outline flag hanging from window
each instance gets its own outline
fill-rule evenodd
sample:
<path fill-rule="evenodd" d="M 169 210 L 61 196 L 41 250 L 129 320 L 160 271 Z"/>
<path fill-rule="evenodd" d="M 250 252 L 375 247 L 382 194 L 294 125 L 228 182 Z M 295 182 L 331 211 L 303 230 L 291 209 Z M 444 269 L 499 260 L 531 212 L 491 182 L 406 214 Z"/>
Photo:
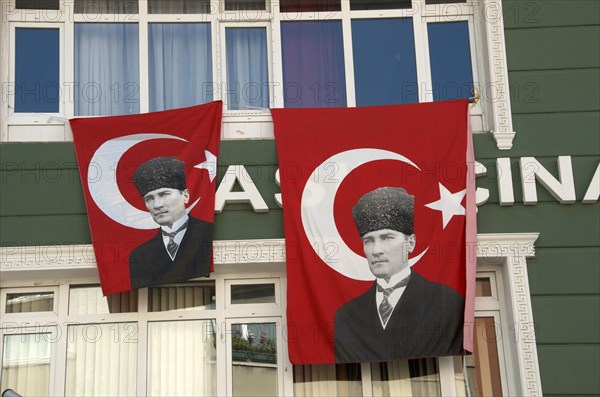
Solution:
<path fill-rule="evenodd" d="M 468 124 L 468 101 L 462 100 L 424 104 L 332 109 L 272 109 L 279 163 L 286 244 L 288 288 L 287 326 L 290 361 L 295 364 L 313 364 L 384 361 L 400 359 L 458 355 L 472 350 L 471 332 L 465 332 L 473 321 L 475 258 L 473 253 L 476 234 L 472 144 Z"/>
<path fill-rule="evenodd" d="M 179 282 L 195 277 L 208 276 L 212 268 L 212 234 L 213 230 L 217 156 L 219 152 L 222 103 L 218 101 L 204 105 L 145 114 L 94 118 L 77 118 L 70 120 L 86 203 L 92 239 L 103 293 L 107 295 L 123 291 L 167 283 Z"/>

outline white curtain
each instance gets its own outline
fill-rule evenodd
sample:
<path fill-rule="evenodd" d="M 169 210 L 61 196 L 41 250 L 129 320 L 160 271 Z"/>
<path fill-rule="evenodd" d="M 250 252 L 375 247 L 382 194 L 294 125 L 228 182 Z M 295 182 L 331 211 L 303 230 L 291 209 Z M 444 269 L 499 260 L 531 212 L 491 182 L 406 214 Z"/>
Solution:
<path fill-rule="evenodd" d="M 149 69 L 150 91 L 150 111 L 157 111 L 195 105 L 212 101 L 213 97 L 212 72 L 211 34 L 209 23 L 188 23 L 156 24 L 149 24 Z"/>
<path fill-rule="evenodd" d="M 50 368 L 50 361 L 51 347 L 50 342 L 52 339 L 52 334 L 23 334 L 21 335 L 8 335 L 4 337 L 4 341 L 2 363 L 2 367 L 0 391 L 9 388 L 24 396 L 48 396 L 49 392 Z"/>
<path fill-rule="evenodd" d="M 335 365 L 294 365 L 294 395 L 298 397 L 305 396 L 362 396 L 361 368 L 359 364 L 339 364 Z"/>
<path fill-rule="evenodd" d="M 137 291 L 131 291 L 119 293 L 104 297 L 100 287 L 96 286 L 85 286 L 81 287 L 71 287 L 69 293 L 69 315 L 97 314 L 118 313 L 137 312 Z"/>
<path fill-rule="evenodd" d="M 115 115 L 139 113 L 140 106 L 139 101 L 139 61 L 138 24 L 76 23 L 75 28 L 75 115 L 80 116 Z"/>
<path fill-rule="evenodd" d="M 266 28 L 226 28 L 227 82 L 227 94 L 228 108 L 233 110 L 244 109 L 269 108 L 268 66 L 266 32 Z"/>
<path fill-rule="evenodd" d="M 176 286 L 154 287 L 149 289 L 148 296 L 148 310 L 152 312 L 178 310 L 197 310 L 202 308 L 211 309 L 215 309 L 214 297 L 215 293 L 214 284 L 203 286 Z"/>
<path fill-rule="evenodd" d="M 119 323 L 117 324 L 93 324 L 72 326 L 68 327 L 67 361 L 66 368 L 66 388 L 65 395 L 70 396 L 131 396 L 136 394 L 137 364 L 137 323 Z"/>
<path fill-rule="evenodd" d="M 373 396 L 390 396 L 433 397 L 441 395 L 439 377 L 439 372 L 436 359 L 414 359 L 371 364 L 373 392 Z"/>
<path fill-rule="evenodd" d="M 153 322 L 148 325 L 148 351 L 147 396 L 212 396 L 216 394 L 216 359 L 215 320 L 199 320 L 191 321 Z"/>

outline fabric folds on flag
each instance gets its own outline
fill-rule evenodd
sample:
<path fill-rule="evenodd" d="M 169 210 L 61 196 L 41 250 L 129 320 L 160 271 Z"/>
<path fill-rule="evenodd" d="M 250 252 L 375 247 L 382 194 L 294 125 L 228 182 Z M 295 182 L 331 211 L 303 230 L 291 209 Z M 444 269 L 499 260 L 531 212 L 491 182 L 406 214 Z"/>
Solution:
<path fill-rule="evenodd" d="M 272 109 L 279 164 L 286 245 L 288 287 L 287 312 L 288 350 L 293 364 L 314 364 L 387 361 L 400 359 L 459 355 L 472 350 L 475 244 L 474 160 L 468 121 L 468 101 L 458 101 L 374 107 L 326 109 Z"/>
<path fill-rule="evenodd" d="M 222 105 L 220 101 L 187 108 L 134 115 L 87 118 L 77 118 L 70 120 L 86 204 L 91 234 L 101 285 L 104 295 L 161 284 L 185 281 L 191 278 L 209 275 L 212 270 L 212 233 L 213 229 L 217 158 L 219 152 Z"/>

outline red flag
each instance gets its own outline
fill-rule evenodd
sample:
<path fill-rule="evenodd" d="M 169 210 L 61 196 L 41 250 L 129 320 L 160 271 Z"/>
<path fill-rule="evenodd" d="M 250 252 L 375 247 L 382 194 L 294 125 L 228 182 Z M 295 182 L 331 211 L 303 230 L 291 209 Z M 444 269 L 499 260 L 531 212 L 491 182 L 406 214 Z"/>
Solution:
<path fill-rule="evenodd" d="M 93 244 L 103 293 L 107 295 L 118 292 L 160 284 L 183 281 L 190 278 L 209 275 L 212 270 L 212 229 L 214 217 L 216 162 L 219 149 L 222 103 L 218 102 L 186 108 L 145 114 L 94 118 L 78 118 L 70 120 L 86 203 Z"/>
<path fill-rule="evenodd" d="M 287 318 L 290 361 L 295 364 L 384 361 L 405 358 L 429 357 L 461 354 L 464 349 L 471 351 L 470 333 L 463 333 L 463 325 L 472 323 L 472 284 L 474 280 L 474 258 L 467 255 L 467 222 L 470 236 L 474 235 L 474 213 L 474 178 L 468 179 L 473 160 L 468 167 L 467 158 L 473 154 L 468 148 L 468 104 L 466 100 L 410 105 L 329 109 L 272 109 L 279 162 L 287 258 L 288 296 Z"/>

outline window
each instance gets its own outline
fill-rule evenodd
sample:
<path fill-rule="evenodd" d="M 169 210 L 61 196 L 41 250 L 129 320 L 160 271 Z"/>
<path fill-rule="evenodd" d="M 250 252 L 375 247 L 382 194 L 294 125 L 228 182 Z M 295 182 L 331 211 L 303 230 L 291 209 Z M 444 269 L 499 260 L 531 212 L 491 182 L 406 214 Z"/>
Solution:
<path fill-rule="evenodd" d="M 267 107 L 310 107 L 365 106 L 418 102 L 473 97 L 476 88 L 482 100 L 470 110 L 473 131 L 493 131 L 500 148 L 509 148 L 514 134 L 510 118 L 495 116 L 496 108 L 509 109 L 506 73 L 500 68 L 489 69 L 487 65 L 505 65 L 504 54 L 486 52 L 502 43 L 500 19 L 486 14 L 498 0 L 375 0 L 312 0 L 308 1 L 284 0 L 277 2 L 259 0 L 149 0 L 77 0 L 73 5 L 60 8 L 52 1 L 20 1 L 6 15 L 8 22 L 1 27 L 11 43 L 2 58 L 10 65 L 8 99 L 0 117 L 4 140 L 70 140 L 70 133 L 61 117 L 131 114 L 183 107 L 220 99 L 226 103 L 223 133 L 225 137 L 245 138 L 272 137 L 272 127 Z M 34 23 L 28 16 L 31 8 L 41 16 Z"/>

